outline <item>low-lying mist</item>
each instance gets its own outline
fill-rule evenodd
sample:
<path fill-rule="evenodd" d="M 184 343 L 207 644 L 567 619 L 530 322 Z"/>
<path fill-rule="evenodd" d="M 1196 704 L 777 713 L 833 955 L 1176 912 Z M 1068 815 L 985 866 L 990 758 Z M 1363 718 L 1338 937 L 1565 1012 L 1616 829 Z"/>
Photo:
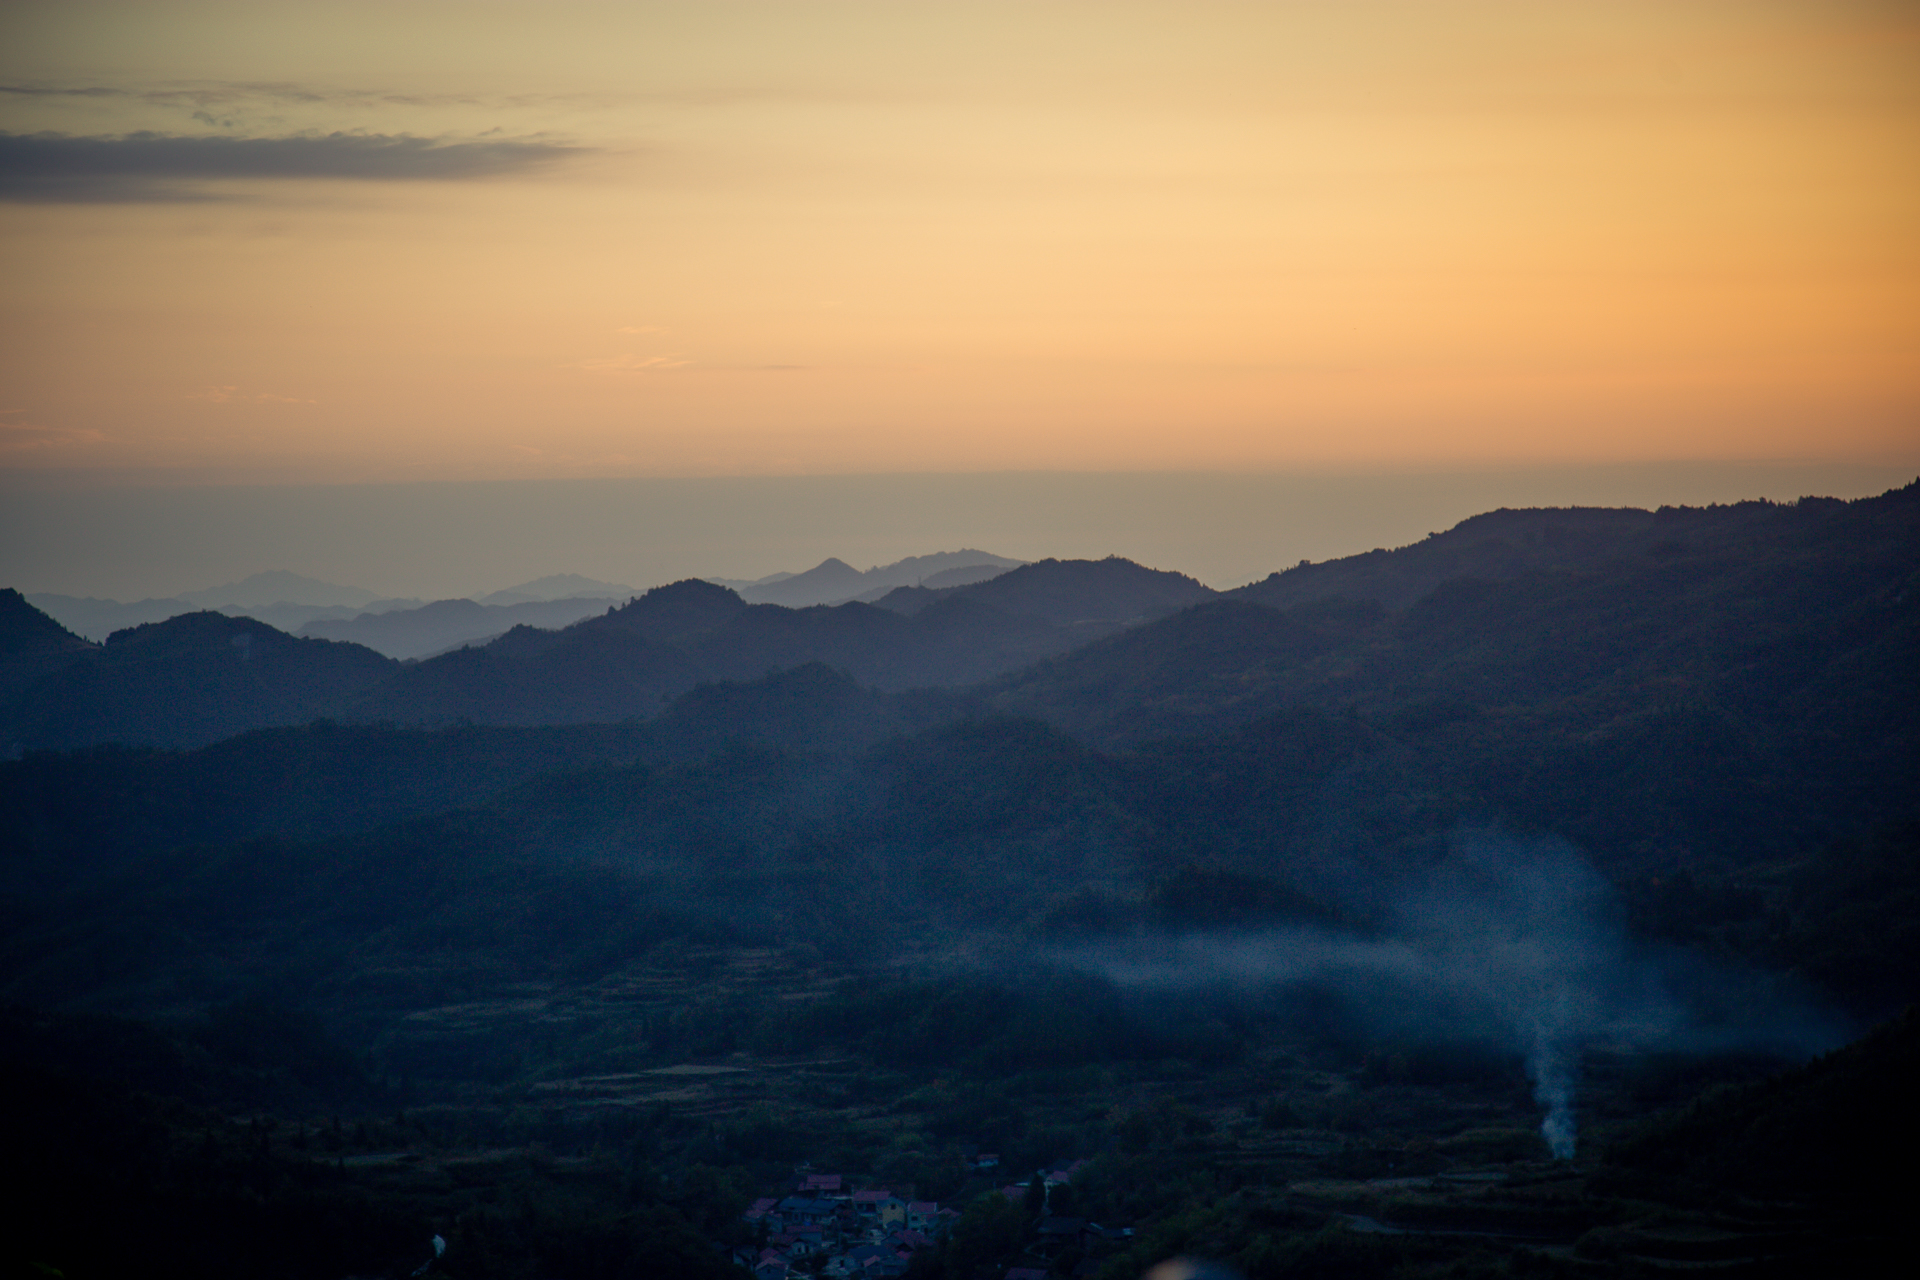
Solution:
<path fill-rule="evenodd" d="M 1608 882 L 1564 841 L 1515 839 L 1480 831 L 1459 837 L 1446 860 L 1391 891 L 1378 926 L 1362 934 L 1312 926 L 1237 933 L 1167 935 L 1080 947 L 1059 953 L 1059 960 L 1135 989 L 1236 991 L 1251 996 L 1286 988 L 1315 988 L 1336 995 L 1348 1015 L 1375 1037 L 1413 1043 L 1498 1045 L 1522 1056 L 1543 1114 L 1541 1133 L 1556 1158 L 1572 1158 L 1577 1144 L 1576 1100 L 1581 1058 L 1586 1050 L 1694 1052 L 1753 1050 L 1800 1058 L 1840 1044 L 1847 1030 L 1784 977 L 1733 968 L 1692 952 L 1636 942 Z"/>

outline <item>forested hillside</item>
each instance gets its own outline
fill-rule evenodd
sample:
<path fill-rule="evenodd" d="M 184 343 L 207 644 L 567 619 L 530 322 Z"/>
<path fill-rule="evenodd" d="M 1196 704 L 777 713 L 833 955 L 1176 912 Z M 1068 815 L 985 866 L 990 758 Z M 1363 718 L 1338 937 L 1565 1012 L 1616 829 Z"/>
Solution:
<path fill-rule="evenodd" d="M 1874 499 L 1670 512 L 1496 512 L 1410 548 L 1293 570 L 1227 596 L 1123 561 L 1035 563 L 956 589 L 905 588 L 881 603 L 785 610 L 704 582 L 673 583 L 588 621 L 410 664 L 208 613 L 139 628 L 94 648 L 19 605 L 1 619 L 36 663 L 5 716 L 20 753 L 0 765 L 0 991 L 10 1010 L 9 1079 L 62 1127 L 146 1152 L 133 1180 L 223 1244 L 205 1265 L 223 1272 L 284 1213 L 291 1239 L 333 1211 L 359 1243 L 310 1246 L 333 1269 L 399 1270 L 407 1233 L 449 1237 L 448 1274 L 622 1274 L 675 1256 L 686 1274 L 725 1274 L 749 1191 L 811 1160 L 969 1205 L 956 1233 L 914 1255 L 915 1274 L 970 1279 L 1029 1258 L 1058 1274 L 1137 1275 L 1154 1252 L 1196 1247 L 1267 1275 L 1627 1274 L 1648 1260 L 1737 1262 L 1736 1274 L 1784 1274 L 1836 1241 L 1872 1257 L 1877 1202 L 1836 1200 L 1805 1173 L 1885 1144 L 1863 1106 L 1911 1054 L 1911 1022 L 1803 1069 L 1919 996 L 1920 487 Z M 1025 1164 L 1091 1159 L 1059 1201 L 1139 1232 L 1058 1245 L 995 1197 L 967 1149 Z M 15 1121 L 14 1140 L 55 1172 L 34 1212 L 44 1255 L 108 1263 L 69 1211 L 103 1183 L 40 1122 Z"/>

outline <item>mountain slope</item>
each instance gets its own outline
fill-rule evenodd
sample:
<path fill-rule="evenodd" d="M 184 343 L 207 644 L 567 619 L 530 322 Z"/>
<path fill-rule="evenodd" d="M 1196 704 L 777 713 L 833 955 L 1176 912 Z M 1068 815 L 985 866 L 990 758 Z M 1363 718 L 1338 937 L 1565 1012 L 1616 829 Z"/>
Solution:
<path fill-rule="evenodd" d="M 962 597 L 1015 615 L 1039 618 L 1058 626 L 1082 628 L 1136 622 L 1214 598 L 1218 594 L 1187 575 L 1150 569 L 1115 556 L 1098 561 L 1049 559 L 1022 566 L 982 582 L 940 590 L 901 588 L 882 602 L 903 612 L 914 612 L 945 596 Z"/>
<path fill-rule="evenodd" d="M 4 710 L 0 739 L 41 747 L 76 746 L 102 742 L 163 746 L 201 745 L 251 729 L 306 721 L 327 704 L 373 687 L 392 674 L 397 664 L 361 646 L 291 637 L 257 621 L 201 611 L 115 633 L 106 644 L 33 684 Z"/>
<path fill-rule="evenodd" d="M 418 608 L 363 614 L 350 619 L 312 621 L 297 630 L 301 636 L 356 643 L 396 659 L 420 658 L 463 643 L 488 640 L 520 625 L 549 628 L 563 627 L 612 607 L 611 598 L 569 597 L 557 600 L 488 605 L 464 599 L 436 601 Z"/>
<path fill-rule="evenodd" d="M 1108 747 L 1226 727 L 1290 707 L 1307 706 L 1367 721 L 1398 744 L 1356 773 L 1351 785 L 1381 798 L 1366 819 L 1346 801 L 1348 823 L 1375 824 L 1379 840 L 1432 839 L 1450 823 L 1490 814 L 1559 833 L 1623 866 L 1750 866 L 1844 832 L 1910 816 L 1910 780 L 1920 766 L 1920 488 L 1853 503 L 1748 504 L 1713 515 L 1713 537 L 1635 557 L 1597 558 L 1588 568 L 1531 570 L 1502 581 L 1453 579 L 1396 614 L 1375 603 L 1330 601 L 1274 610 L 1230 599 L 1131 630 L 988 685 L 984 703 L 1002 713 L 1036 716 Z M 1391 808 L 1409 803 L 1427 815 L 1415 821 Z"/>
<path fill-rule="evenodd" d="M 377 594 L 363 588 L 329 583 L 284 570 L 271 570 L 252 575 L 237 582 L 196 591 L 181 593 L 181 597 L 202 608 L 217 609 L 229 607 L 256 608 L 282 603 L 321 606 L 365 606 L 377 599 Z"/>
<path fill-rule="evenodd" d="M 1664 507 L 1657 510 L 1581 508 L 1499 510 L 1478 515 L 1409 547 L 1370 552 L 1314 564 L 1306 562 L 1226 594 L 1237 598 L 1281 608 L 1331 596 L 1374 601 L 1394 610 L 1407 607 L 1449 580 L 1466 578 L 1498 582 L 1530 574 L 1593 571 L 1611 563 L 1684 558 L 1730 552 L 1756 536 L 1778 504 L 1747 502 L 1705 507 Z M 1851 512 L 1842 519 L 1888 522 L 1879 535 L 1891 539 L 1914 534 L 1896 503 L 1881 502 L 1868 517 L 1858 503 L 1812 498 L 1787 506 L 1805 518 Z"/>
<path fill-rule="evenodd" d="M 113 632 L 152 622 L 159 622 L 180 614 L 197 611 L 197 606 L 180 598 L 150 598 L 130 603 L 87 597 L 72 597 L 49 593 L 34 593 L 25 597 L 30 604 L 76 634 L 96 643 L 104 642 Z"/>
<path fill-rule="evenodd" d="M 0 590 L 0 705 L 36 681 L 59 670 L 84 655 L 93 651 L 95 646 L 66 629 L 31 604 L 15 589 Z"/>
<path fill-rule="evenodd" d="M 801 574 L 781 573 L 751 582 L 711 580 L 737 590 L 749 603 L 773 603 L 795 608 L 845 603 L 851 600 L 873 601 L 895 587 L 926 585 L 956 585 L 1019 566 L 1024 562 L 971 549 L 909 557 L 861 572 L 835 557 Z M 956 577 L 940 583 L 930 581 L 936 577 L 970 573 L 975 577 Z"/>
<path fill-rule="evenodd" d="M 590 597 L 611 600 L 624 600 L 639 594 L 637 588 L 569 573 L 549 575 L 474 598 L 477 604 L 494 606 Z"/>
<path fill-rule="evenodd" d="M 1119 630 L 1144 609 L 1212 593 L 1181 575 L 1155 573 L 1123 561 L 1047 562 L 972 586 L 927 594 L 927 606 L 910 613 L 856 602 L 798 609 L 747 603 L 731 589 L 693 579 L 653 589 L 623 606 L 556 632 L 518 628 L 483 648 L 436 656 L 397 674 L 389 684 L 339 704 L 334 713 L 354 719 L 437 725 L 458 720 L 503 724 L 576 723 L 652 715 L 663 702 L 707 681 L 742 681 L 814 663 L 845 672 L 860 684 L 882 690 L 968 686 Z M 1012 607 L 985 593 L 1016 573 L 1028 578 L 1004 594 Z"/>
<path fill-rule="evenodd" d="M 862 573 L 837 558 L 829 558 L 813 568 L 774 582 L 740 588 L 741 597 L 750 603 L 783 605 L 792 608 L 801 608 L 850 597 L 863 591 L 868 586 Z"/>

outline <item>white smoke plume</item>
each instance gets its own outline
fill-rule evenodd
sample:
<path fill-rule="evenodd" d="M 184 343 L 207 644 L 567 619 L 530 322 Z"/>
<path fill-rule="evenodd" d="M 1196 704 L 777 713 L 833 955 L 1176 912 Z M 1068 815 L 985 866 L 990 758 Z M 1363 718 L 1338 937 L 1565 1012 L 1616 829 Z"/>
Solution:
<path fill-rule="evenodd" d="M 1578 1066 L 1585 1049 L 1723 1048 L 1742 1043 L 1810 1053 L 1843 1039 L 1838 1028 L 1788 1001 L 1774 1001 L 1759 1013 L 1750 999 L 1747 1016 L 1714 1028 L 1702 1025 L 1690 1006 L 1696 988 L 1730 985 L 1699 959 L 1637 946 L 1629 939 L 1610 885 L 1568 846 L 1558 841 L 1521 842 L 1479 832 L 1460 838 L 1447 861 L 1402 889 L 1379 929 L 1365 936 L 1305 928 L 1230 935 L 1183 936 L 1076 950 L 1061 958 L 1125 985 L 1174 989 L 1226 984 L 1251 989 L 1310 984 L 1332 987 L 1383 1037 L 1429 1042 L 1493 1040 L 1522 1055 L 1543 1113 L 1542 1135 L 1555 1157 L 1571 1158 L 1576 1151 Z"/>

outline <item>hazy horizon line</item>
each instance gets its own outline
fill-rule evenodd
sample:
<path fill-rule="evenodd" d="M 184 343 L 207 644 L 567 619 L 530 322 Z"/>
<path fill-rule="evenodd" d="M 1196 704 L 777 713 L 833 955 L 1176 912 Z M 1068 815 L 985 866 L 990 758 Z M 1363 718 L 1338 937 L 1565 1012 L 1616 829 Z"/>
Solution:
<path fill-rule="evenodd" d="M 1746 500 L 1873 496 L 1914 482 L 1920 467 L 1853 463 L 1698 462 L 1387 470 L 898 472 L 767 476 L 536 478 L 516 480 L 121 486 L 0 482 L 0 583 L 33 592 L 123 600 L 170 597 L 273 568 L 362 587 L 386 598 L 454 599 L 559 572 L 646 587 L 690 577 L 752 579 L 810 568 L 829 557 L 876 566 L 935 550 L 972 547 L 1020 560 L 1126 557 L 1148 567 L 1180 571 L 1218 589 L 1239 586 L 1291 565 L 1411 544 L 1482 512 L 1505 508 L 1702 506 Z"/>

